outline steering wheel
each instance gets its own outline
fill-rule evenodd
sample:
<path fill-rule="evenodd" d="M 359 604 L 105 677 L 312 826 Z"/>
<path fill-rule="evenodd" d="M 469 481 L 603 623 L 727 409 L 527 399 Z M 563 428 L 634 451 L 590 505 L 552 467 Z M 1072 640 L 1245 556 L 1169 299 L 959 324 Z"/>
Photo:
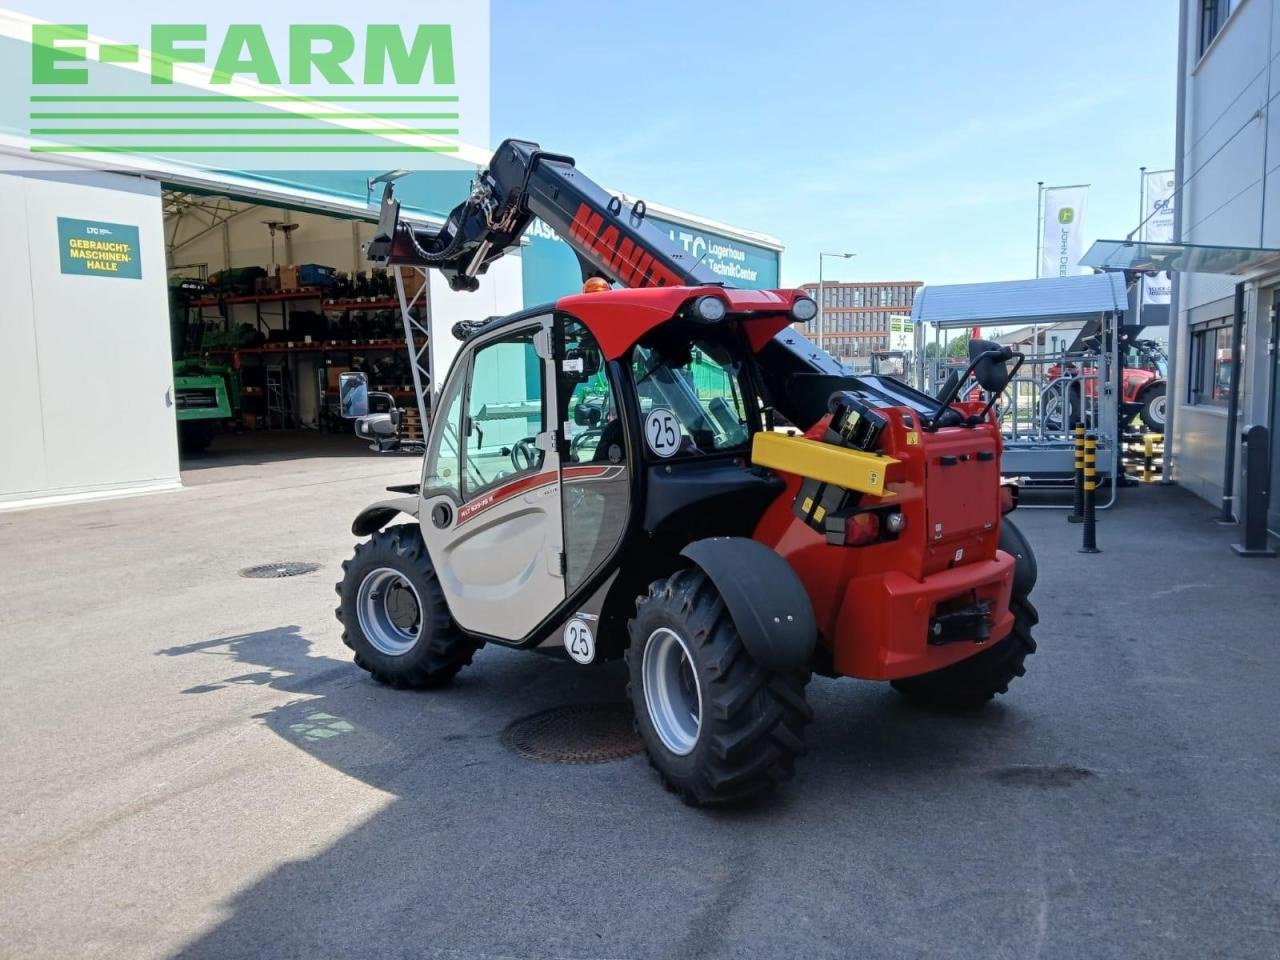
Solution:
<path fill-rule="evenodd" d="M 599 441 L 602 437 L 604 432 L 603 428 L 588 428 L 575 436 L 571 442 L 571 453 L 576 456 L 582 447 L 594 440 L 598 446 Z"/>
<path fill-rule="evenodd" d="M 536 445 L 535 437 L 527 437 L 514 444 L 511 450 L 510 459 L 516 472 L 523 472 L 534 468 L 540 460 L 540 452 Z"/>

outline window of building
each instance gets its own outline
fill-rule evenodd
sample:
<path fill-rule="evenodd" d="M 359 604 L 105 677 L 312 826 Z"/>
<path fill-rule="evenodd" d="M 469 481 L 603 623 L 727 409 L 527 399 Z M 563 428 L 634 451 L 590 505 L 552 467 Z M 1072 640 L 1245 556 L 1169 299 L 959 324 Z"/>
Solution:
<path fill-rule="evenodd" d="M 1231 318 L 1221 318 L 1193 327 L 1191 331 L 1191 361 L 1189 383 L 1189 403 L 1226 408 L 1236 365 L 1231 348 Z"/>
<path fill-rule="evenodd" d="M 1198 54 L 1203 55 L 1213 40 L 1223 27 L 1236 3 L 1236 0 L 1201 0 L 1199 43 Z"/>

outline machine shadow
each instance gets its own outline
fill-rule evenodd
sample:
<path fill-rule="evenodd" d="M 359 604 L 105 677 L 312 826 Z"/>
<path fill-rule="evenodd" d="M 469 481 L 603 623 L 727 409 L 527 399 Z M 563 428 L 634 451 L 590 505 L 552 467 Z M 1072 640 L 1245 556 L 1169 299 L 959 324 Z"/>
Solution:
<path fill-rule="evenodd" d="M 226 657 L 225 677 L 182 691 L 191 696 L 228 696 L 244 685 L 266 686 L 293 696 L 288 702 L 255 716 L 282 738 L 329 767 L 388 794 L 387 806 L 306 859 L 283 863 L 223 904 L 227 918 L 174 955 L 195 958 L 327 956 L 496 956 L 614 954 L 605 947 L 613 936 L 649 945 L 640 955 L 666 955 L 681 935 L 678 923 L 669 945 L 643 940 L 670 926 L 658 904 L 636 908 L 624 876 L 646 885 L 686 872 L 659 853 L 665 834 L 697 836 L 685 856 L 712 864 L 725 858 L 715 844 L 751 842 L 747 837 L 785 827 L 817 843 L 826 829 L 820 818 L 795 815 L 839 805 L 852 809 L 866 796 L 949 766 L 970 767 L 1013 736 L 1009 714 L 999 709 L 975 716 L 935 715 L 912 709 L 882 687 L 818 680 L 811 687 L 817 715 L 797 780 L 762 802 L 722 811 L 688 809 L 664 791 L 641 755 L 610 763 L 573 766 L 530 762 L 505 749 L 499 735 L 512 720 L 563 703 L 623 700 L 626 673 L 618 663 L 589 668 L 538 656 L 486 648 L 449 689 L 417 693 L 381 688 L 350 662 L 318 654 L 297 625 L 168 647 L 157 655 Z M 528 930 L 548 929 L 546 947 L 531 950 Z M 540 893 L 521 892 L 534 882 Z"/>

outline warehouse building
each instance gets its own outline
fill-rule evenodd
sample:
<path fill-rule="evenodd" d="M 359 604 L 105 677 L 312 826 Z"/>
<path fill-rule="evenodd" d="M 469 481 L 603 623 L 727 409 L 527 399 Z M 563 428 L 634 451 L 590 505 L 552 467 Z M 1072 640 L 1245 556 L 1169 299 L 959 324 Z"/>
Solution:
<path fill-rule="evenodd" d="M 1280 119 L 1273 129 L 1270 112 L 1280 83 L 1280 64 L 1273 58 L 1280 47 L 1280 4 L 1275 0 L 1181 0 L 1178 87 L 1176 236 L 1183 244 L 1233 248 L 1236 266 L 1228 273 L 1211 273 L 1204 258 L 1185 257 L 1174 290 L 1176 320 L 1171 335 L 1171 441 L 1173 478 L 1217 506 L 1227 496 L 1227 509 L 1239 515 L 1240 472 L 1239 437 L 1246 425 L 1269 426 L 1271 476 L 1280 476 L 1280 360 L 1277 309 L 1280 297 L 1280 147 Z M 1234 329 L 1236 283 L 1241 284 L 1243 312 L 1238 340 Z M 1269 528 L 1280 531 L 1280 498 L 1271 495 Z M 1234 430 L 1231 423 L 1233 391 L 1236 399 Z"/>
<path fill-rule="evenodd" d="M 24 398 L 21 411 L 6 418 L 0 472 L 0 510 L 180 488 L 179 419 L 214 421 L 184 434 L 191 457 L 215 457 L 226 430 L 259 446 L 262 457 L 298 431 L 335 431 L 334 450 L 359 446 L 336 413 L 336 376 L 343 369 L 360 369 L 411 407 L 412 383 L 395 293 L 362 257 L 377 216 L 366 173 L 292 172 L 268 175 L 210 170 L 152 157 L 116 156 L 106 165 L 65 156 L 32 158 L 30 141 L 19 132 L 0 130 L 0 277 L 6 297 L 0 341 L 12 397 Z M 577 291 L 582 284 L 576 255 L 548 227 L 536 223 L 518 252 L 493 265 L 477 293 L 453 293 L 437 274 L 429 277 L 419 318 L 434 331 L 448 331 L 456 321 L 509 312 Z M 650 219 L 737 287 L 777 287 L 782 246 L 774 239 L 649 202 Z M 451 171 L 407 176 L 396 185 L 408 217 L 436 223 L 462 198 L 489 151 L 463 146 Z M 447 335 L 432 337 L 430 376 L 441 376 L 456 346 Z M 228 407 L 208 382 L 221 379 Z"/>
<path fill-rule="evenodd" d="M 889 281 L 885 282 L 822 282 L 823 345 L 829 353 L 847 363 L 853 363 L 866 358 L 874 351 L 890 349 L 891 317 L 911 314 L 916 292 L 923 285 L 921 281 Z M 806 323 L 796 325 L 808 338 L 818 340 L 818 317 Z M 801 287 L 816 299 L 818 295 L 818 283 L 807 283 Z"/>

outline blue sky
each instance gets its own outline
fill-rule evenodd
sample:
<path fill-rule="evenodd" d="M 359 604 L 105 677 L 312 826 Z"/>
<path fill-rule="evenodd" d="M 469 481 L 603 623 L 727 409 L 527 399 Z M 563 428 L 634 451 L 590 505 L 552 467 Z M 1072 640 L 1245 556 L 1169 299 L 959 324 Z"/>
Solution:
<path fill-rule="evenodd" d="M 786 245 L 781 280 L 789 286 L 816 279 L 818 251 L 857 251 L 854 261 L 827 261 L 827 279 L 915 279 L 936 283 L 1013 279 L 1034 275 L 1036 183 L 1092 183 L 1086 231 L 1090 238 L 1122 236 L 1137 224 L 1139 168 L 1173 166 L 1177 9 L 1169 0 L 956 3 L 908 2 L 615 2 L 492 0 L 492 137 L 521 136 L 573 155 L 594 180 L 642 197 L 779 237 Z"/>

